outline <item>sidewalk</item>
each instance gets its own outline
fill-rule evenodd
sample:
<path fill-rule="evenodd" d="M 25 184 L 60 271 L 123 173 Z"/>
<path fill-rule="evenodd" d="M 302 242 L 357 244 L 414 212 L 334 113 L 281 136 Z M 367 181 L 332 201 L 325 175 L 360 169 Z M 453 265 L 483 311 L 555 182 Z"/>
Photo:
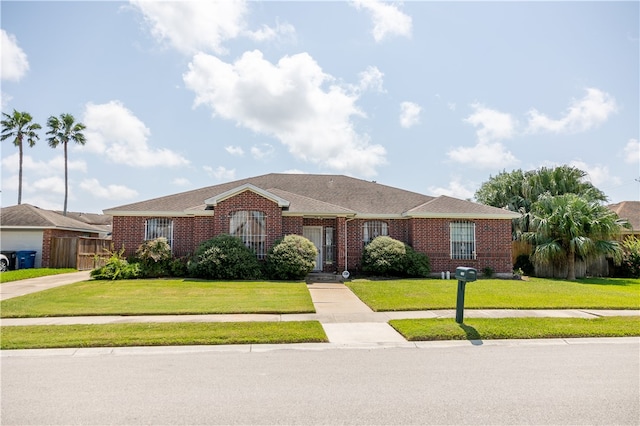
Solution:
<path fill-rule="evenodd" d="M 232 322 L 255 321 L 275 322 L 284 321 L 306 321 L 315 320 L 321 323 L 330 342 L 336 344 L 383 344 L 406 343 L 408 342 L 387 323 L 391 319 L 439 318 L 455 318 L 455 309 L 445 310 L 382 312 L 374 312 L 350 291 L 343 283 L 309 283 L 308 288 L 317 313 L 310 314 L 229 314 L 205 315 L 107 316 L 21 318 L 0 319 L 1 326 L 137 323 L 164 322 Z M 565 310 L 465 309 L 465 318 L 549 317 L 566 318 L 570 317 L 587 318 L 595 318 L 603 316 L 640 316 L 640 310 Z M 0 295 L 2 300 L 59 286 L 89 279 L 89 271 L 12 282 L 0 285 Z"/>

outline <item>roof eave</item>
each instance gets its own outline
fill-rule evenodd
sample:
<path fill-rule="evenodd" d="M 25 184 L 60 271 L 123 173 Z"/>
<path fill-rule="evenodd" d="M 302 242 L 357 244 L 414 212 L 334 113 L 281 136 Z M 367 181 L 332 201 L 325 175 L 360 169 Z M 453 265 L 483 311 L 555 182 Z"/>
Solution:
<path fill-rule="evenodd" d="M 405 213 L 403 216 L 410 218 L 436 218 L 459 219 L 497 219 L 510 220 L 519 218 L 521 215 L 516 213 L 510 214 L 487 214 L 459 213 Z"/>

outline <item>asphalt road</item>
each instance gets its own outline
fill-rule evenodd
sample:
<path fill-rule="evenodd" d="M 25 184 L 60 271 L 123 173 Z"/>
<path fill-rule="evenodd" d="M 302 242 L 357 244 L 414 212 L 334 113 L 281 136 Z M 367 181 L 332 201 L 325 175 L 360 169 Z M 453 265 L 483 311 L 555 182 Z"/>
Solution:
<path fill-rule="evenodd" d="M 640 338 L 629 339 L 608 339 L 533 341 L 496 344 L 427 344 L 419 348 L 343 349 L 304 350 L 287 347 L 262 351 L 257 346 L 250 352 L 245 348 L 196 349 L 191 352 L 159 348 L 113 352 L 97 350 L 77 353 L 40 351 L 19 355 L 3 353 L 1 367 L 1 425 L 54 424 L 76 425 L 139 424 L 385 424 L 574 424 L 638 425 L 640 421 Z"/>

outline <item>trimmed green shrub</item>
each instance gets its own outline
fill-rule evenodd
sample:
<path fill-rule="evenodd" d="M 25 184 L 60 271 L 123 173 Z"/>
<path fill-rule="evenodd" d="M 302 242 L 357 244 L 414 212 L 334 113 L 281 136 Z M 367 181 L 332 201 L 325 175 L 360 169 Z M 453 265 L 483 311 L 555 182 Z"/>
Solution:
<path fill-rule="evenodd" d="M 226 234 L 222 234 L 200 244 L 194 254 L 193 258 L 188 264 L 188 272 L 190 276 L 208 279 L 235 280 L 248 280 L 262 278 L 261 267 L 254 251 L 244 245 L 241 239 Z"/>
<path fill-rule="evenodd" d="M 91 277 L 98 280 L 134 279 L 140 277 L 140 266 L 136 263 L 129 263 L 123 256 L 125 250 L 124 247 L 119 251 L 114 251 L 113 248 L 109 251 L 110 257 L 104 266 L 93 270 L 89 273 Z"/>
<path fill-rule="evenodd" d="M 623 251 L 623 255 L 621 264 L 617 269 L 617 275 L 623 277 L 640 278 L 640 239 L 635 236 L 625 238 L 625 239 L 621 244 Z"/>
<path fill-rule="evenodd" d="M 287 235 L 282 239 L 277 241 L 268 253 L 266 264 L 267 275 L 272 279 L 281 280 L 297 280 L 304 279 L 313 269 L 317 253 L 317 249 L 312 242 L 303 236 L 295 235 Z"/>
<path fill-rule="evenodd" d="M 493 268 L 489 266 L 482 268 L 482 276 L 485 278 L 491 278 L 493 277 L 495 272 Z"/>
<path fill-rule="evenodd" d="M 379 236 L 364 247 L 362 259 L 362 268 L 364 273 L 372 275 L 387 276 L 402 276 L 405 274 L 406 250 L 404 243 L 387 236 Z"/>
<path fill-rule="evenodd" d="M 406 255 L 406 265 L 405 276 L 415 278 L 422 278 L 429 277 L 431 271 L 430 266 L 430 261 L 427 255 L 423 253 L 415 251 L 413 248 L 408 245 L 405 245 Z"/>
<path fill-rule="evenodd" d="M 170 268 L 172 257 L 171 248 L 166 238 L 160 237 L 153 240 L 149 240 L 140 245 L 136 253 L 136 261 L 140 264 L 140 268 L 142 277 L 152 278 L 172 275 Z"/>

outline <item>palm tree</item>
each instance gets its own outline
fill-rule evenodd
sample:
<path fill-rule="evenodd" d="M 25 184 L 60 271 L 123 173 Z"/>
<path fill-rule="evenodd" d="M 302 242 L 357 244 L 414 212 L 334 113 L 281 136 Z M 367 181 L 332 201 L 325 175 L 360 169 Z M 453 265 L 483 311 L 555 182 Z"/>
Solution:
<path fill-rule="evenodd" d="M 620 233 L 622 227 L 628 227 L 629 223 L 618 218 L 616 214 L 596 201 L 574 194 L 565 194 L 557 196 L 544 195 L 532 206 L 531 215 L 531 231 L 524 234 L 525 238 L 536 245 L 532 260 L 547 264 L 559 261 L 568 263 L 567 280 L 575 280 L 575 261 L 577 257 L 585 259 L 591 258 L 599 254 L 611 255 L 618 264 L 621 260 L 622 250 L 618 242 L 612 239 Z"/>
<path fill-rule="evenodd" d="M 63 216 L 67 214 L 68 190 L 68 142 L 72 141 L 83 146 L 86 142 L 86 138 L 82 132 L 86 127 L 83 123 L 76 123 L 72 114 L 62 114 L 58 117 L 52 116 L 48 118 L 47 125 L 50 128 L 46 135 L 51 135 L 47 140 L 50 147 L 55 148 L 59 145 L 63 145 L 64 149 L 65 188 Z"/>
<path fill-rule="evenodd" d="M 18 147 L 19 151 L 19 171 L 18 194 L 18 204 L 21 204 L 22 192 L 23 158 L 23 142 L 26 140 L 30 147 L 34 146 L 39 137 L 36 131 L 42 128 L 38 123 L 32 123 L 32 116 L 26 112 L 19 112 L 14 109 L 12 115 L 2 113 L 5 118 L 1 121 L 2 129 L 2 133 L 0 139 L 3 141 L 12 137 L 14 145 Z"/>

